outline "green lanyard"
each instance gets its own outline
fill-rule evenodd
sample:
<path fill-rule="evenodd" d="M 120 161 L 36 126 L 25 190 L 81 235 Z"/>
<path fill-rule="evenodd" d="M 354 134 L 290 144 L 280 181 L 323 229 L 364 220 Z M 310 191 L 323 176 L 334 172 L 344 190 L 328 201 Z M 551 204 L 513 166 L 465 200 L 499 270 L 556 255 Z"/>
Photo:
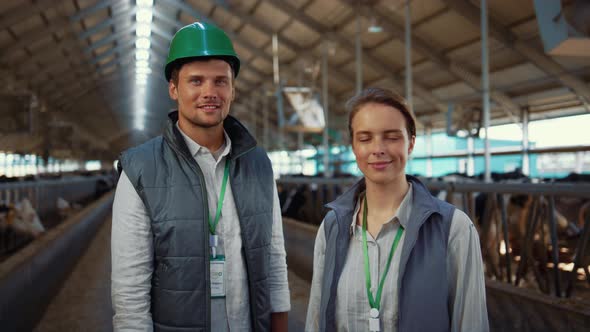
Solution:
<path fill-rule="evenodd" d="M 227 182 L 229 175 L 229 160 L 226 159 L 225 164 L 224 174 L 222 182 L 221 190 L 220 195 L 218 201 L 215 219 L 211 221 L 211 216 L 209 216 L 209 229 L 211 235 L 215 235 L 216 228 L 220 218 L 226 187 Z"/>
<path fill-rule="evenodd" d="M 377 290 L 376 298 L 374 299 L 370 289 L 371 289 L 371 278 L 370 273 L 368 252 L 366 231 L 367 225 L 367 200 L 365 194 L 364 200 L 362 230 L 363 249 L 364 259 L 364 265 L 366 277 L 366 286 L 369 303 L 372 308 L 377 309 L 377 314 L 380 307 L 380 301 L 385 280 L 395 251 L 404 229 L 401 223 L 397 232 L 391 248 L 386 266 Z"/>

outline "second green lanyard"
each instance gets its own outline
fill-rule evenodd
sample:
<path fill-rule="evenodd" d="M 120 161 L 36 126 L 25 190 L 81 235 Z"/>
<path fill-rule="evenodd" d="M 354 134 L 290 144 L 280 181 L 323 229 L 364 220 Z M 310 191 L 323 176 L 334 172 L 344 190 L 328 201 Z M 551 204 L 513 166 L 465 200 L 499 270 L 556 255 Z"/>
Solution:
<path fill-rule="evenodd" d="M 217 203 L 217 207 L 215 217 L 212 221 L 210 214 L 209 217 L 210 245 L 212 251 L 212 255 L 215 259 L 216 255 L 216 248 L 218 244 L 218 237 L 216 233 L 216 228 L 218 224 L 220 217 L 223 204 L 226 187 L 229 175 L 229 160 L 226 159 L 225 163 L 224 174 L 220 193 L 219 198 Z"/>
<path fill-rule="evenodd" d="M 371 316 L 370 323 L 375 323 L 379 324 L 378 321 L 380 306 L 380 301 L 385 280 L 390 267 L 391 262 L 397 247 L 399 241 L 403 233 L 404 229 L 402 225 L 400 225 L 393 242 L 385 268 L 378 286 L 376 295 L 374 298 L 371 289 L 371 280 L 366 231 L 367 233 L 367 214 L 368 212 L 366 195 L 365 194 L 363 208 L 362 233 L 363 250 L 364 260 L 364 266 L 366 278 L 366 285 L 368 300 L 371 308 L 370 315 Z M 379 330 L 370 328 L 371 331 Z"/>

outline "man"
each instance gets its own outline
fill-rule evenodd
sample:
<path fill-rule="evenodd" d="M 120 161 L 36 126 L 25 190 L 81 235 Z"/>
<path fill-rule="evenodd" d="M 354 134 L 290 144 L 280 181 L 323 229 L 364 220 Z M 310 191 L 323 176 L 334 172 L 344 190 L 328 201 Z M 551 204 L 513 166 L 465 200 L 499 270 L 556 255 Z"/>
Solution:
<path fill-rule="evenodd" d="M 235 95 L 234 80 L 239 73 L 240 62 L 227 35 L 214 25 L 197 22 L 184 27 L 176 33 L 171 43 L 165 71 L 170 97 L 178 103 L 178 110 L 170 113 L 164 134 L 122 154 L 120 160 L 122 170 L 113 205 L 112 250 L 112 299 L 115 313 L 113 323 L 116 331 L 282 331 L 287 330 L 287 315 L 290 305 L 280 209 L 270 162 L 266 154 L 242 125 L 228 113 Z"/>

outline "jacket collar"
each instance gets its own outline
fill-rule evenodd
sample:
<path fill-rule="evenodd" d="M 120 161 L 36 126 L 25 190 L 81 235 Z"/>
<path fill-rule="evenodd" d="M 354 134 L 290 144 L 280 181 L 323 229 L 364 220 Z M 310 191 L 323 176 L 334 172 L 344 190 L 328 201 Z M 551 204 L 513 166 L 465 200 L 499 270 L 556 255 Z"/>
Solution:
<path fill-rule="evenodd" d="M 413 204 L 407 229 L 419 229 L 428 216 L 434 213 L 441 213 L 440 208 L 435 199 L 421 181 L 417 178 L 410 175 L 406 175 L 406 179 L 412 184 L 412 194 Z M 344 218 L 337 218 L 338 222 L 344 224 L 341 226 L 350 226 L 350 219 L 348 216 L 352 217 L 359 194 L 364 191 L 366 186 L 364 176 L 344 193 L 335 200 L 325 206 L 335 211 L 338 216 L 344 216 Z"/>
<path fill-rule="evenodd" d="M 229 156 L 232 159 L 238 158 L 245 153 L 256 147 L 257 142 L 254 138 L 248 131 L 235 117 L 228 115 L 224 120 L 223 125 L 224 129 L 231 141 L 231 148 Z M 174 110 L 168 114 L 168 120 L 164 134 L 164 138 L 181 153 L 189 157 L 192 157 L 190 152 L 182 135 L 176 126 L 176 122 L 178 121 L 178 111 Z"/>

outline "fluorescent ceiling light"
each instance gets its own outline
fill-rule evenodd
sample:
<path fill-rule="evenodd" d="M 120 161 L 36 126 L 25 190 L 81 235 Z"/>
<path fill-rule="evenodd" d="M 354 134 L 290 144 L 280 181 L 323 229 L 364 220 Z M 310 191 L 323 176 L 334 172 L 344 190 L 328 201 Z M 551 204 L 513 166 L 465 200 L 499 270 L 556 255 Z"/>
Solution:
<path fill-rule="evenodd" d="M 149 37 L 151 34 L 151 27 L 149 23 L 138 23 L 136 27 L 136 35 L 139 37 Z"/>
<path fill-rule="evenodd" d="M 143 49 L 140 49 L 136 50 L 136 60 L 148 60 L 150 56 L 150 54 L 148 50 Z"/>
<path fill-rule="evenodd" d="M 149 74 L 153 71 L 151 71 L 151 68 L 147 67 L 136 67 L 136 73 L 139 74 L 146 74 L 146 80 L 147 78 L 147 74 Z"/>
<path fill-rule="evenodd" d="M 137 60 L 136 63 L 136 67 L 139 68 L 145 68 L 149 67 L 149 64 L 147 60 Z"/>
<path fill-rule="evenodd" d="M 141 37 L 137 39 L 135 44 L 137 49 L 149 49 L 151 44 L 151 43 L 150 39 Z"/>
<path fill-rule="evenodd" d="M 379 33 L 383 31 L 383 29 L 379 24 L 376 18 L 375 17 L 371 17 L 369 21 L 370 23 L 369 22 L 368 32 L 373 33 Z"/>
<path fill-rule="evenodd" d="M 137 9 L 136 14 L 136 34 L 137 38 L 135 42 L 136 51 L 135 56 L 136 60 L 135 69 L 136 108 L 135 128 L 139 130 L 144 130 L 143 118 L 147 112 L 145 107 L 146 88 L 148 77 L 152 70 L 149 66 L 150 50 L 151 43 L 150 39 L 151 35 L 151 23 L 153 19 L 153 0 L 136 0 Z"/>
<path fill-rule="evenodd" d="M 383 31 L 382 27 L 380 26 L 369 26 L 368 28 L 368 32 L 373 33 L 379 33 Z"/>
<path fill-rule="evenodd" d="M 138 7 L 152 7 L 153 5 L 153 0 L 136 0 L 136 3 Z"/>
<path fill-rule="evenodd" d="M 152 10 L 147 8 L 140 8 L 137 10 L 136 17 L 137 22 L 141 22 L 150 23 L 152 22 Z"/>

